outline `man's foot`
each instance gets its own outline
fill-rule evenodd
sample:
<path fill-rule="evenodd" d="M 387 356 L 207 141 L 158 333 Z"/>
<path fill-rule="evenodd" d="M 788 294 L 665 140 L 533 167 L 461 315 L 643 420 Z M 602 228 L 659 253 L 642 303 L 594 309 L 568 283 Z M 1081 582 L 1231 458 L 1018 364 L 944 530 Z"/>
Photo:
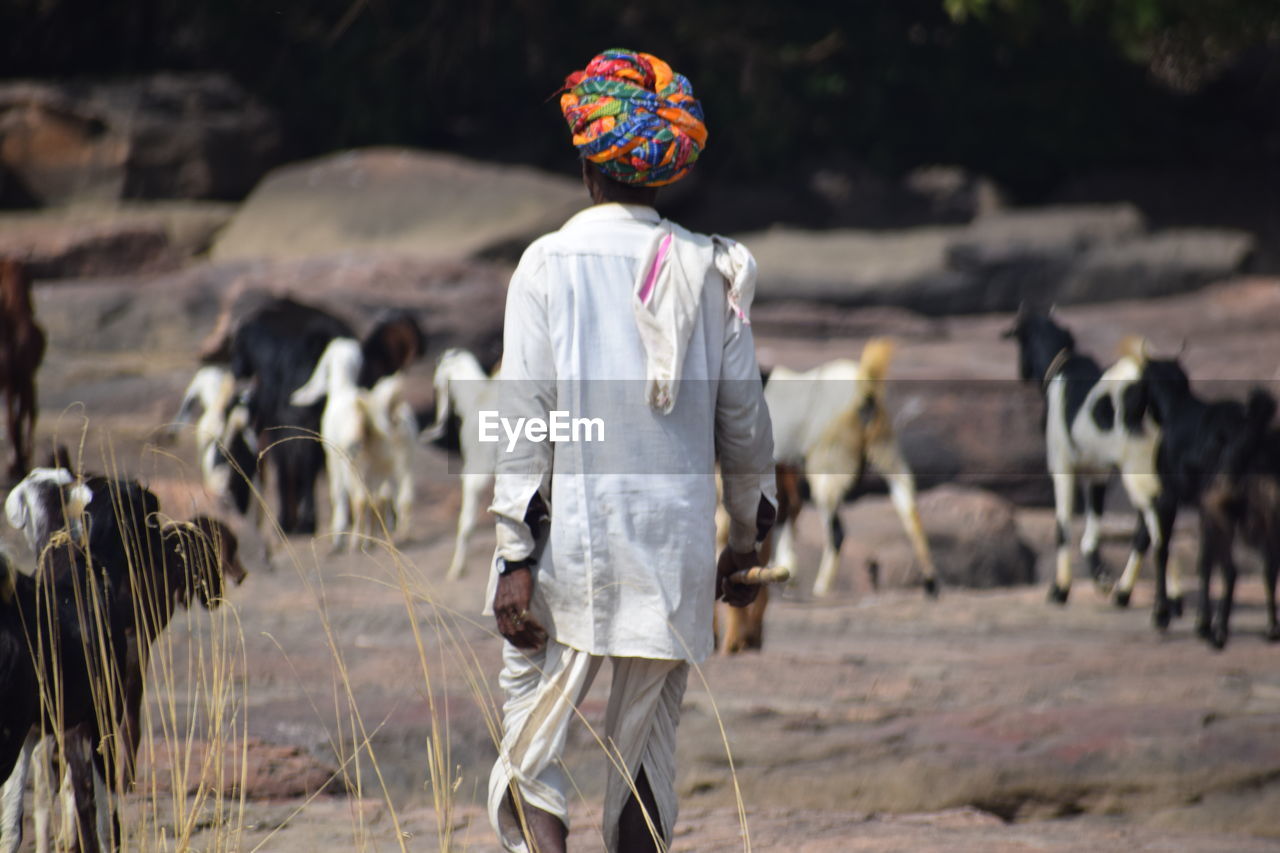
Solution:
<path fill-rule="evenodd" d="M 502 810 L 504 834 L 508 835 L 518 831 L 522 834 L 527 844 L 537 853 L 566 853 L 567 828 L 559 819 L 549 813 L 525 803 L 518 810 L 513 796 L 510 790 L 506 797 L 505 809 Z M 508 815 L 518 824 L 508 825 L 505 819 Z"/>

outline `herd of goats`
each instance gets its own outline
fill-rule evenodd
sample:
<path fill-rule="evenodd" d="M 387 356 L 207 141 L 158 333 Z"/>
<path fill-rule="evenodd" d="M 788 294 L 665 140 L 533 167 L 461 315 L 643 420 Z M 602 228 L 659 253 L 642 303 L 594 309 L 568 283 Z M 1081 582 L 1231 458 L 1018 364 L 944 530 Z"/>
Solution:
<path fill-rule="evenodd" d="M 20 263 L 0 260 L 0 390 L 6 395 L 12 462 L 5 514 L 29 547 L 36 570 L 20 573 L 0 550 L 0 778 L 6 778 L 0 822 L 0 853 L 16 851 L 21 838 L 23 793 L 29 772 L 36 779 L 36 847 L 48 850 L 54 761 L 65 767 L 63 834 L 77 850 L 102 850 L 120 830 L 102 787 L 125 791 L 132 782 L 149 648 L 178 607 L 218 605 L 228 581 L 239 583 L 246 575 L 233 527 L 208 515 L 177 522 L 164 515 L 155 494 L 135 480 L 84 474 L 57 448 L 43 467 L 30 469 L 36 409 L 35 378 L 46 343 L 33 315 L 29 279 Z M 413 498 L 412 457 L 417 444 L 455 434 L 463 460 L 461 511 L 448 579 L 463 575 L 470 538 L 493 475 L 497 446 L 479 442 L 478 412 L 498 407 L 498 377 L 464 349 L 444 352 L 435 371 L 435 418 L 424 430 L 405 397 L 402 372 L 425 352 L 424 335 L 410 312 L 388 311 L 360 338 L 350 324 L 317 307 L 265 292 L 240 293 L 222 316 L 179 408 L 177 423 L 193 424 L 204 487 L 239 523 L 261 526 L 267 482 L 274 479 L 276 521 L 285 534 L 317 532 L 316 483 L 327 472 L 332 547 L 350 549 L 366 537 L 407 535 Z M 1047 464 L 1054 485 L 1057 549 L 1049 600 L 1065 604 L 1072 582 L 1070 536 L 1078 489 L 1086 512 L 1081 551 L 1094 581 L 1127 607 L 1144 558 L 1154 546 L 1155 625 L 1163 630 L 1183 606 L 1179 582 L 1167 559 L 1175 517 L 1181 506 L 1198 508 L 1200 524 L 1198 633 L 1217 648 L 1226 645 L 1236 577 L 1232 546 L 1237 535 L 1264 557 L 1268 640 L 1280 640 L 1274 596 L 1280 557 L 1280 431 L 1272 423 L 1277 404 L 1267 392 L 1255 388 L 1245 401 L 1202 401 L 1176 359 L 1156 358 L 1140 338 L 1127 339 L 1118 362 L 1106 369 L 1077 349 L 1072 335 L 1049 314 L 1020 311 L 1006 336 L 1017 339 L 1020 378 L 1043 391 Z M 892 342 L 872 338 L 858 360 L 838 360 L 801 374 L 778 366 L 766 377 L 765 394 L 773 421 L 779 493 L 779 523 L 762 553 L 772 565 L 795 567 L 796 516 L 806 498 L 822 513 L 827 534 L 812 592 L 825 596 L 836 579 L 843 536 L 838 509 L 869 468 L 883 476 L 913 549 L 927 595 L 938 594 L 937 573 L 916 506 L 914 476 L 901 450 L 885 400 Z M 1100 559 L 1100 520 L 1107 483 L 1116 472 L 1137 515 L 1131 553 L 1119 578 Z M 718 614 L 719 646 L 726 654 L 762 645 L 765 593 L 750 608 Z M 1216 610 L 1211 606 L 1210 577 L 1219 568 L 1222 579 Z"/>

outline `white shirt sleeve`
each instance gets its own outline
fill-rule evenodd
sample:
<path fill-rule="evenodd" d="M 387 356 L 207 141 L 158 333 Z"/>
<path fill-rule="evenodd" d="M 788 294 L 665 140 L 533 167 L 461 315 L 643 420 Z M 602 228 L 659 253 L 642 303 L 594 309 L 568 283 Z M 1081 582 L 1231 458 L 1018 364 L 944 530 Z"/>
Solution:
<path fill-rule="evenodd" d="M 723 484 L 723 501 L 730 518 L 729 545 L 736 552 L 752 551 L 757 541 L 757 525 L 762 499 L 776 509 L 777 503 L 771 419 L 763 395 L 763 387 L 750 327 L 736 317 L 729 320 L 733 327 L 725 341 L 716 408 L 716 444 Z"/>
<path fill-rule="evenodd" d="M 504 323 L 503 359 L 500 373 L 499 404 L 501 416 L 514 424 L 519 417 L 547 418 L 556 401 L 555 366 L 548 325 L 545 268 L 535 244 L 526 252 L 513 276 L 508 289 Z M 505 438 L 498 446 L 494 499 L 490 512 L 496 516 L 497 556 L 507 560 L 521 560 L 533 554 L 537 544 L 534 533 L 524 519 L 535 495 L 540 493 L 550 509 L 550 478 L 552 467 L 552 442 L 529 442 L 521 437 L 509 452 Z"/>

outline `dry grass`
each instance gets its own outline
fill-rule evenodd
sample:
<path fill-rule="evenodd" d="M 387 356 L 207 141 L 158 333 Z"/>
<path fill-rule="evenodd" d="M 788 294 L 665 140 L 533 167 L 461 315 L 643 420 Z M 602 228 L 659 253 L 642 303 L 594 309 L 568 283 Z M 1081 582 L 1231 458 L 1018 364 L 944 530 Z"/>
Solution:
<path fill-rule="evenodd" d="M 332 673 L 326 696 L 298 675 L 305 703 L 297 712 L 338 722 L 325 730 L 337 767 L 329 782 L 294 802 L 265 834 L 255 823 L 249 798 L 251 661 L 246 653 L 246 637 L 256 629 L 244 623 L 236 599 L 253 593 L 253 567 L 242 591 L 232 590 L 216 609 L 175 620 L 152 645 L 143 712 L 136 787 L 127 791 L 116 781 L 107 793 L 120 815 L 121 849 L 133 851 L 223 851 L 287 849 L 285 829 L 301 819 L 327 790 L 344 789 L 351 798 L 349 850 L 424 849 L 406 827 L 374 742 L 385 721 L 366 717 L 349 664 L 352 648 L 337 626 L 326 590 L 324 536 L 308 541 L 283 536 L 262 494 L 255 495 L 267 517 L 266 533 L 279 571 L 288 571 L 297 582 L 297 618 L 315 620 L 316 638 L 331 659 Z M 451 755 L 450 718 L 458 710 L 436 700 L 445 685 L 463 685 L 470 702 L 467 714 L 479 714 L 495 748 L 501 738 L 500 697 L 495 694 L 496 671 L 488 670 L 472 643 L 478 624 L 499 643 L 492 626 L 448 606 L 435 585 L 446 566 L 419 566 L 393 543 L 382 518 L 377 518 L 377 534 L 364 540 L 360 579 L 398 598 L 411 631 L 418 677 L 430 720 L 430 735 L 423 747 L 425 797 L 434 815 L 435 850 L 470 850 L 475 838 L 456 838 L 460 791 L 485 789 L 485 780 L 468 779 Z M 200 477 L 179 452 L 148 444 L 136 466 L 118 464 L 108 437 L 98 448 L 107 476 L 124 477 L 140 473 L 153 478 L 198 483 Z M 109 730 L 122 701 L 118 679 L 96 678 L 95 703 L 103 729 Z M 82 597 L 88 622 L 99 626 L 98 658 L 102 673 L 109 673 L 109 639 L 92 611 L 93 589 Z M 162 511 L 180 518 L 209 507 L 197 496 L 162 504 Z M 577 712 L 605 760 L 621 771 L 619 752 Z M 50 710 L 59 710 L 63 685 L 45 682 L 41 693 Z M 751 848 L 741 795 L 736 796 L 744 851 Z M 89 427 L 80 423 L 73 458 L 82 460 Z M 378 825 L 369 825 L 369 801 L 380 803 Z M 727 737 L 721 722 L 720 733 L 732 773 Z M 69 835 L 56 839 L 56 850 L 68 849 Z M 131 549 L 131 564 L 140 564 L 141 550 Z M 700 668 L 694 669 L 705 690 L 708 686 Z M 51 733 L 62 747 L 61 733 Z"/>

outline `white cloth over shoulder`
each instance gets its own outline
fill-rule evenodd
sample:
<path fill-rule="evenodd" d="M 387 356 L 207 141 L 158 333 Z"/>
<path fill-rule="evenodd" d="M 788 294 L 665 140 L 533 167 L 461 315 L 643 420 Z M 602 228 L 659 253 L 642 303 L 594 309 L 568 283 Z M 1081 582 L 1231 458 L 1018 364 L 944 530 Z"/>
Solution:
<path fill-rule="evenodd" d="M 634 297 L 632 306 L 647 359 L 646 398 L 652 407 L 666 414 L 674 407 L 686 352 L 699 312 L 707 270 L 714 267 L 724 277 L 729 305 L 743 323 L 749 324 L 749 312 L 756 285 L 756 265 L 753 257 L 740 243 L 718 235 L 708 236 L 692 232 L 664 218 L 659 224 L 641 263 L 633 289 Z"/>
<path fill-rule="evenodd" d="M 648 404 L 650 354 L 635 315 L 636 284 L 668 229 L 652 207 L 606 204 L 588 208 L 530 246 L 513 276 L 507 298 L 499 405 L 504 418 L 545 417 L 554 410 L 603 421 L 603 441 L 519 441 L 499 445 L 493 511 L 497 519 L 497 557 L 522 560 L 540 546 L 532 611 L 557 641 L 591 654 L 696 661 L 710 653 L 713 641 L 715 468 L 717 457 L 725 476 L 725 505 L 731 516 L 731 543 L 745 551 L 754 541 L 760 500 L 776 504 L 771 429 L 747 316 L 755 265 L 745 247 L 697 235 L 673 237 L 680 273 L 667 269 L 666 282 L 682 282 L 655 314 L 655 337 L 672 342 L 658 361 L 680 386 L 666 414 Z M 546 537 L 538 544 L 524 519 L 533 497 L 540 493 L 552 516 Z"/>

